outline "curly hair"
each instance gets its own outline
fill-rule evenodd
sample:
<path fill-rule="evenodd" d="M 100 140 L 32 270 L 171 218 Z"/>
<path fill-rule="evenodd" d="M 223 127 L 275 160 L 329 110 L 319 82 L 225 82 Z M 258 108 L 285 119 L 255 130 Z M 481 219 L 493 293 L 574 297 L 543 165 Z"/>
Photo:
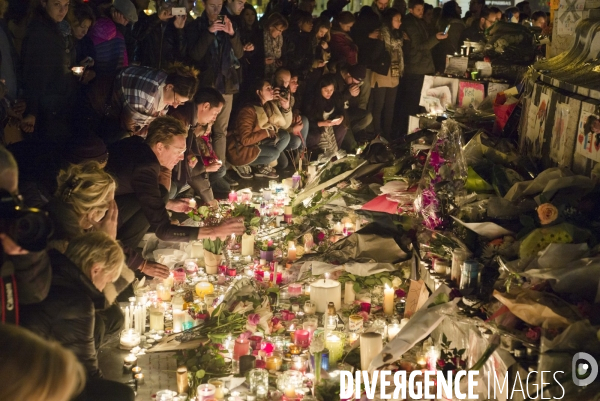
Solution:
<path fill-rule="evenodd" d="M 193 67 L 185 65 L 179 62 L 174 62 L 166 71 L 168 75 L 164 85 L 173 84 L 173 90 L 179 95 L 191 99 L 197 91 L 199 82 L 198 76 L 200 71 Z"/>

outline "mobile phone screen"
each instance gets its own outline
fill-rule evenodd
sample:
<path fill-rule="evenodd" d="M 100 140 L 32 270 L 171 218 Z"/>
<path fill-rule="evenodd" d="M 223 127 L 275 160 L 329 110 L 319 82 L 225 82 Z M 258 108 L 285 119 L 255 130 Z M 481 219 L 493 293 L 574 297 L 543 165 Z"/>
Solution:
<path fill-rule="evenodd" d="M 447 35 L 450 28 L 450 25 L 447 25 L 446 29 L 445 27 L 444 35 Z"/>
<path fill-rule="evenodd" d="M 186 8 L 184 7 L 173 7 L 171 11 L 173 16 L 185 16 L 186 14 Z"/>

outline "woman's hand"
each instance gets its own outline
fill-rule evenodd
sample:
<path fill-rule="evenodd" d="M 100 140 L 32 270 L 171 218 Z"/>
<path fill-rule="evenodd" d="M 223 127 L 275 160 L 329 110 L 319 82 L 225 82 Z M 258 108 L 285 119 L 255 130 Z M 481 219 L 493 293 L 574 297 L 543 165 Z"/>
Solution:
<path fill-rule="evenodd" d="M 288 89 L 287 96 L 288 97 L 282 97 L 279 95 L 278 94 L 279 102 L 279 103 L 282 108 L 286 110 L 289 110 L 290 106 L 290 101 L 291 95 Z"/>
<path fill-rule="evenodd" d="M 187 213 L 193 210 L 190 206 L 189 204 L 190 200 L 189 198 L 182 198 L 178 199 L 170 200 L 167 203 L 166 208 L 169 210 L 180 213 Z"/>
<path fill-rule="evenodd" d="M 91 70 L 88 69 L 87 71 L 86 69 L 82 76 L 81 81 L 83 84 L 87 84 L 92 80 L 94 79 L 96 75 L 95 71 Z"/>
<path fill-rule="evenodd" d="M 321 44 L 322 49 L 326 50 L 327 48 L 328 50 L 329 46 L 327 42 L 325 41 L 321 41 L 320 46 Z"/>
<path fill-rule="evenodd" d="M 444 34 L 443 32 L 440 32 L 436 34 L 436 38 L 439 40 L 443 40 L 447 38 L 448 36 L 448 34 Z"/>
<path fill-rule="evenodd" d="M 243 50 L 246 52 L 250 52 L 255 50 L 254 45 L 252 43 L 248 43 L 244 45 Z"/>
<path fill-rule="evenodd" d="M 187 157 L 189 167 L 193 169 L 197 164 L 198 162 L 198 158 L 197 160 L 196 156 L 189 154 Z"/>
<path fill-rule="evenodd" d="M 151 261 L 145 261 L 145 265 L 143 267 L 143 274 L 148 275 L 146 276 L 154 277 L 162 279 L 166 279 L 169 275 L 170 272 L 168 267 L 159 263 Z"/>
<path fill-rule="evenodd" d="M 215 160 L 205 167 L 206 172 L 211 173 L 217 172 L 222 166 L 222 163 L 220 163 Z"/>
<path fill-rule="evenodd" d="M 116 239 L 117 233 L 118 209 L 115 200 L 110 201 L 108 209 L 104 217 L 98 223 L 92 219 L 88 219 L 96 231 L 101 231 L 109 235 L 111 238 Z"/>

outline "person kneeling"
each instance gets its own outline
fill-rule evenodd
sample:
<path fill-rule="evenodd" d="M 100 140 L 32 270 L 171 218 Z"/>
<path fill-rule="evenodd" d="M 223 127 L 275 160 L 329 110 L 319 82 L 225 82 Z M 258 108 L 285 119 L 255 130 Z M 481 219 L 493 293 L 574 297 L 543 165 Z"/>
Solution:
<path fill-rule="evenodd" d="M 290 136 L 288 132 L 279 128 L 283 125 L 277 124 L 276 120 L 282 120 L 286 118 L 279 108 L 275 107 L 267 111 L 265 106 L 274 99 L 273 89 L 269 81 L 260 81 L 255 88 L 255 100 L 240 110 L 236 119 L 234 132 L 227 144 L 227 159 L 234 166 L 256 166 L 255 176 L 277 179 L 279 175 L 268 165 L 277 160 L 279 156 L 288 145 L 290 141 Z M 289 98 L 279 100 L 287 103 L 282 104 L 291 122 L 291 112 L 289 108 Z"/>
<path fill-rule="evenodd" d="M 83 392 L 76 400 L 93 400 L 110 399 L 114 401 L 127 400 L 134 400 L 135 396 L 132 390 L 124 384 L 102 379 L 102 374 L 99 368 L 94 337 L 95 312 L 105 307 L 107 302 L 102 292 L 107 284 L 113 282 L 118 278 L 125 263 L 125 256 L 118 242 L 102 231 L 97 231 L 83 234 L 71 240 L 64 254 L 54 249 L 48 251 L 52 268 L 52 284 L 48 295 L 44 301 L 32 305 L 22 306 L 22 326 L 45 338 L 55 340 L 68 349 L 72 350 L 85 368 L 89 379 Z"/>

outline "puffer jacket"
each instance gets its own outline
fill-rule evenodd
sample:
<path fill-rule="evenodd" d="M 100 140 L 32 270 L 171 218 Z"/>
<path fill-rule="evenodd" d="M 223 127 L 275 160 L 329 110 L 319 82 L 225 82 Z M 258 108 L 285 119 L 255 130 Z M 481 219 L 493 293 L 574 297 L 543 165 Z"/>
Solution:
<path fill-rule="evenodd" d="M 176 29 L 172 19 L 165 22 L 161 21 L 155 13 L 148 17 L 142 18 L 134 25 L 133 34 L 136 44 L 135 49 L 134 60 L 144 66 L 159 69 L 165 69 L 171 64 L 177 61 L 184 61 L 186 50 L 185 33 L 184 29 Z"/>
<path fill-rule="evenodd" d="M 123 35 L 117 27 L 113 20 L 107 17 L 102 17 L 93 25 L 88 34 L 95 46 L 96 56 L 94 67 L 97 74 L 102 75 L 110 75 L 115 73 L 118 69 L 128 66 L 128 58 L 125 39 Z"/>
<path fill-rule="evenodd" d="M 44 338 L 54 340 L 73 351 L 79 360 L 85 367 L 89 377 L 102 377 L 98 364 L 94 338 L 95 311 L 106 308 L 106 300 L 103 294 L 98 290 L 87 276 L 65 256 L 56 250 L 48 250 L 52 270 L 52 283 L 48 295 L 42 302 L 31 305 L 25 305 L 21 307 L 21 325 Z"/>

